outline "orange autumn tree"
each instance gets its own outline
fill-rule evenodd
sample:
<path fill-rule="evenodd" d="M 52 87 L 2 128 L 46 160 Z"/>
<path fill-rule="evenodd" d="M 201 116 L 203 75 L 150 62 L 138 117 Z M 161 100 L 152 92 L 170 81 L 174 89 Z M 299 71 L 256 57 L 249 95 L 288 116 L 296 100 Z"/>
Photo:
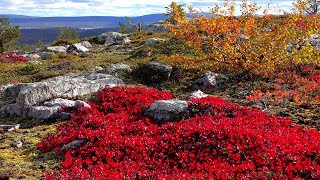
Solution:
<path fill-rule="evenodd" d="M 277 16 L 268 14 L 268 9 L 264 10 L 264 15 L 260 16 L 256 13 L 261 9 L 256 3 L 252 3 L 246 0 L 243 0 L 240 9 L 241 15 L 236 17 L 236 5 L 234 0 L 225 0 L 223 6 L 216 5 L 211 9 L 209 17 L 191 7 L 189 8 L 190 18 L 175 12 L 179 7 L 171 6 L 172 17 L 170 17 L 174 23 L 168 23 L 171 31 L 178 37 L 187 41 L 189 45 L 206 54 L 203 60 L 208 65 L 225 64 L 233 71 L 245 70 L 255 74 L 270 76 L 275 68 L 286 65 L 309 64 L 320 64 L 320 53 L 310 45 L 304 45 L 304 48 L 294 48 L 289 53 L 288 46 L 293 43 L 297 47 L 313 34 L 319 34 L 320 24 L 320 20 L 319 15 L 305 16 L 306 7 L 303 0 L 298 0 L 292 12 L 281 16 Z"/>

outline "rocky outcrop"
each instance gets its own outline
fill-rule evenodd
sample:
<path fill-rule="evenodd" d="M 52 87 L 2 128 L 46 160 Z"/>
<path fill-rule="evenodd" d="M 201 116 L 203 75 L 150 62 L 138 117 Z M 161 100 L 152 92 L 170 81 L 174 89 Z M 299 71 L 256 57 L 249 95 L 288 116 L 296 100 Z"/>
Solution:
<path fill-rule="evenodd" d="M 60 76 L 45 80 L 41 82 L 21 84 L 9 85 L 0 88 L 0 113 L 11 116 L 28 117 L 43 119 L 60 118 L 56 115 L 62 114 L 61 107 L 63 105 L 67 106 L 78 107 L 80 104 L 89 109 L 89 105 L 80 101 L 73 101 L 58 99 L 60 97 L 73 99 L 77 97 L 94 93 L 105 87 L 113 87 L 119 85 L 123 85 L 123 81 L 117 77 L 106 74 L 92 73 L 90 74 L 71 74 Z M 52 99 L 56 100 L 50 101 Z"/>
<path fill-rule="evenodd" d="M 188 103 L 185 101 L 174 99 L 170 100 L 162 100 L 156 101 L 150 106 L 146 112 L 146 115 L 150 117 L 157 123 L 161 124 L 166 122 L 170 122 L 174 121 L 179 120 L 188 112 Z"/>
<path fill-rule="evenodd" d="M 116 32 L 108 32 L 104 33 L 98 36 L 98 42 L 105 45 L 109 46 L 110 45 L 116 43 L 122 44 L 125 38 L 129 37 L 129 34 L 124 34 Z"/>

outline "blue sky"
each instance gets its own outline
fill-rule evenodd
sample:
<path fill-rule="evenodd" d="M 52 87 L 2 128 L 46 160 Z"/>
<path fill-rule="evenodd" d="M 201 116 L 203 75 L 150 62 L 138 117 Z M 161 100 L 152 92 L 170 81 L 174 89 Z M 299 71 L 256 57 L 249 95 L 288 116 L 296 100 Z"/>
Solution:
<path fill-rule="evenodd" d="M 143 0 L 0 0 L 0 14 L 16 14 L 47 17 L 52 16 L 137 16 L 149 14 L 162 13 L 165 11 L 164 7 L 168 6 L 173 0 L 149 0 L 151 1 Z M 292 0 L 255 0 L 264 10 L 268 3 L 272 4 L 270 11 L 274 14 L 280 9 L 288 11 L 292 8 Z M 175 0 L 180 4 L 185 4 L 187 8 L 190 5 L 205 12 L 209 10 L 209 7 L 214 7 L 215 3 L 222 5 L 223 0 Z M 242 1 L 236 0 L 236 5 Z"/>

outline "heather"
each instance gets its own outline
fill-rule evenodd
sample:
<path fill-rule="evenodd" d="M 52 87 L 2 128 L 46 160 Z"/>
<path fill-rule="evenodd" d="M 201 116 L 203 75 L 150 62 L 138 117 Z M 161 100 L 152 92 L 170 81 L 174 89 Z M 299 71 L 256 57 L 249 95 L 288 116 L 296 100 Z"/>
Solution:
<path fill-rule="evenodd" d="M 100 179 L 116 178 L 121 179 L 228 179 L 292 179 L 296 178 L 311 179 L 316 179 L 320 178 L 319 140 L 319 134 L 317 130 L 304 128 L 298 125 L 293 125 L 291 120 L 264 113 L 256 109 L 241 106 L 227 102 L 217 97 L 209 97 L 198 99 L 190 99 L 189 104 L 189 114 L 184 119 L 159 125 L 144 115 L 144 109 L 154 101 L 161 99 L 169 99 L 173 97 L 171 93 L 139 87 L 125 88 L 118 87 L 104 89 L 99 93 L 97 101 L 92 103 L 92 109 L 75 110 L 76 114 L 70 121 L 59 126 L 57 132 L 44 138 L 37 147 L 44 151 L 55 150 L 63 155 L 64 159 L 61 163 L 62 169 L 54 173 L 46 173 L 46 179 Z M 86 140 L 86 144 L 77 149 L 66 150 L 62 146 L 75 140 Z"/>

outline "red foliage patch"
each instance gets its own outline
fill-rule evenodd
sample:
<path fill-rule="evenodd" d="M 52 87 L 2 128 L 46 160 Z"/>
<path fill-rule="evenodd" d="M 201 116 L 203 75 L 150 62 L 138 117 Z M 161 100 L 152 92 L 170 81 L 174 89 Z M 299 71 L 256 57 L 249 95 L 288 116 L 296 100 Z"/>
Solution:
<path fill-rule="evenodd" d="M 0 54 L 0 59 L 2 59 L 6 61 L 7 62 L 11 62 L 16 63 L 25 62 L 23 63 L 28 62 L 30 61 L 26 58 L 17 53 L 13 52 L 11 52 L 5 55 Z"/>
<path fill-rule="evenodd" d="M 51 174 L 45 173 L 46 179 L 194 179 L 291 179 L 295 178 L 320 179 L 320 135 L 319 131 L 292 125 L 289 119 L 276 117 L 259 111 L 258 110 L 229 103 L 217 97 L 208 97 L 189 101 L 190 110 L 190 117 L 178 122 L 170 122 L 160 125 L 155 124 L 142 114 L 149 105 L 156 100 L 174 98 L 169 92 L 161 92 L 154 89 L 147 89 L 139 87 L 127 88 L 116 87 L 102 90 L 98 95 L 99 99 L 97 103 L 91 103 L 92 109 L 79 109 L 69 122 L 65 123 L 59 127 L 57 132 L 44 138 L 37 147 L 46 152 L 55 149 L 64 155 L 64 160 L 61 164 L 62 170 Z M 77 149 L 64 151 L 60 150 L 64 145 L 74 140 L 87 139 L 88 143 Z"/>

